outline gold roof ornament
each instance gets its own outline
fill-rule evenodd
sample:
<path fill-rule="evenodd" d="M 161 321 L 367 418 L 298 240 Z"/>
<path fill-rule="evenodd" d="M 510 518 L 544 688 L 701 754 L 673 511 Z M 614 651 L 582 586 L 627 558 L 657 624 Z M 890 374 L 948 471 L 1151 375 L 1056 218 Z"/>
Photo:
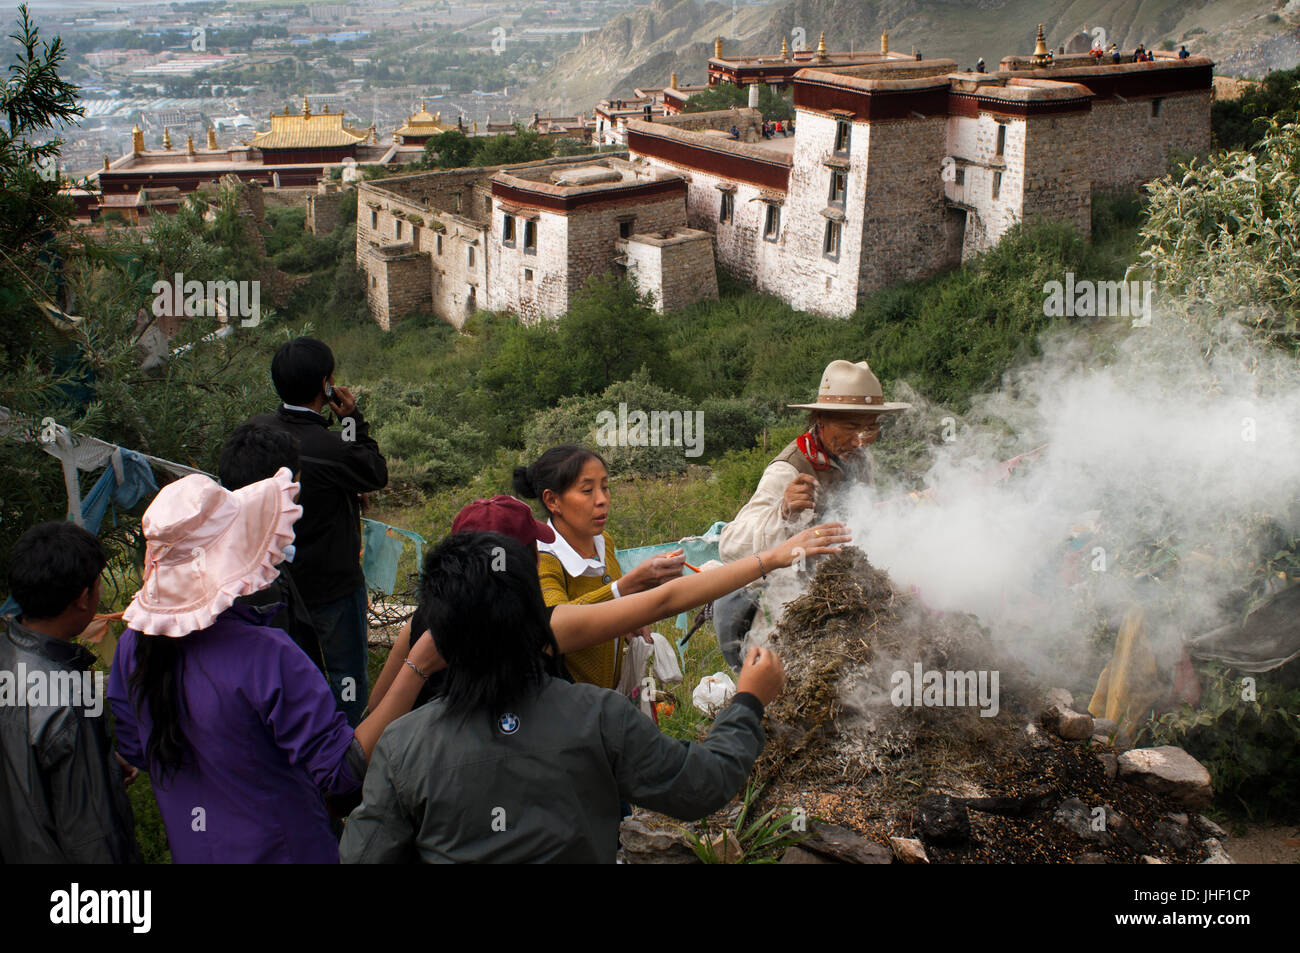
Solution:
<path fill-rule="evenodd" d="M 393 133 L 394 137 L 400 137 L 404 138 L 436 135 L 454 128 L 441 122 L 441 112 L 430 114 L 427 109 L 427 101 L 422 98 L 419 111 L 410 115 L 405 123 Z"/>
<path fill-rule="evenodd" d="M 169 132 L 169 128 L 165 126 L 163 136 L 162 143 L 165 150 L 171 150 L 173 147 Z"/>
<path fill-rule="evenodd" d="M 310 119 L 312 114 L 310 108 L 309 102 L 306 96 L 304 96 L 302 108 L 302 115 L 304 119 Z"/>
<path fill-rule="evenodd" d="M 880 44 L 880 51 L 883 55 L 889 53 L 889 39 L 887 30 L 882 30 Z"/>
<path fill-rule="evenodd" d="M 187 155 L 195 155 L 195 148 L 192 135 L 187 135 L 186 146 Z"/>
<path fill-rule="evenodd" d="M 132 147 L 133 153 L 138 154 L 146 152 L 143 132 L 137 124 L 132 131 Z"/>
<path fill-rule="evenodd" d="M 284 115 L 271 113 L 271 131 L 255 135 L 250 144 L 258 149 L 299 149 L 340 148 L 359 144 L 367 140 L 368 134 L 345 125 L 343 111 L 312 114 L 305 99 L 302 114 L 293 114 L 286 108 Z"/>
<path fill-rule="evenodd" d="M 678 89 L 678 74 L 674 71 L 670 73 L 669 88 L 674 89 Z"/>
<path fill-rule="evenodd" d="M 783 35 L 781 51 L 781 56 L 782 60 L 787 61 L 790 59 L 790 53 L 787 40 Z"/>
<path fill-rule="evenodd" d="M 217 141 L 215 128 L 210 126 L 207 131 L 207 149 L 211 151 L 216 151 L 219 147 Z"/>
<path fill-rule="evenodd" d="M 110 161 L 108 156 L 104 154 L 103 159 L 103 168 L 106 172 L 110 167 Z"/>
<path fill-rule="evenodd" d="M 824 60 L 828 57 L 825 41 L 824 31 L 822 31 L 819 36 L 819 41 L 816 53 L 818 59 Z"/>
<path fill-rule="evenodd" d="M 720 35 L 715 38 L 714 53 L 714 57 L 718 59 L 722 59 L 722 39 Z"/>
<path fill-rule="evenodd" d="M 1032 58 L 1035 65 L 1040 66 L 1044 66 L 1049 65 L 1052 61 L 1053 57 L 1045 42 L 1045 37 L 1042 24 L 1040 23 L 1037 30 L 1036 45 Z"/>

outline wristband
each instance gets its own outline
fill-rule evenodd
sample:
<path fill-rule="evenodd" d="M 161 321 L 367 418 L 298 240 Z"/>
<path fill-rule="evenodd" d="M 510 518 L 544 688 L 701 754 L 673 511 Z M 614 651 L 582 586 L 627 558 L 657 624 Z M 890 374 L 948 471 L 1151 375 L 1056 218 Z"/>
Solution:
<path fill-rule="evenodd" d="M 408 666 L 420 676 L 423 680 L 427 682 L 430 676 L 421 671 L 409 658 L 404 659 L 404 664 Z"/>
<path fill-rule="evenodd" d="M 766 569 L 760 555 L 756 554 L 755 553 L 755 557 L 758 561 L 760 568 L 761 573 L 763 578 L 765 579 L 767 575 Z"/>

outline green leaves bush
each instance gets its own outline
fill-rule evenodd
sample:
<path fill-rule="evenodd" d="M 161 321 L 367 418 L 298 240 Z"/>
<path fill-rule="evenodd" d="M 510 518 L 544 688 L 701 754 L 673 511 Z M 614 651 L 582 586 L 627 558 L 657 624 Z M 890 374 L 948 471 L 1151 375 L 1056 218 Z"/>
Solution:
<path fill-rule="evenodd" d="M 1197 708 L 1185 705 L 1150 721 L 1139 736 L 1139 743 L 1168 744 L 1182 747 L 1205 764 L 1211 775 L 1217 803 L 1225 807 L 1244 807 L 1249 812 L 1261 810 L 1293 817 L 1300 802 L 1300 673 L 1294 663 L 1275 672 L 1252 676 L 1255 681 L 1254 700 L 1244 700 L 1242 676 L 1216 663 L 1210 667 Z"/>

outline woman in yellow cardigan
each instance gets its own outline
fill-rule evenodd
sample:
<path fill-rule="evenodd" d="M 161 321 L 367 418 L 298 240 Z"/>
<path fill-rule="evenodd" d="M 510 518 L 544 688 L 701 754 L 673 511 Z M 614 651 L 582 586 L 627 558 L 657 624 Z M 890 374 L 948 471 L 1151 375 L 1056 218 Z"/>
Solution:
<path fill-rule="evenodd" d="M 539 580 L 546 605 L 599 603 L 649 589 L 680 576 L 686 556 L 680 550 L 645 561 L 624 576 L 615 556 L 615 543 L 605 531 L 610 505 L 607 467 L 598 453 L 577 445 L 567 444 L 550 448 L 528 467 L 516 467 L 513 484 L 518 495 L 541 500 L 556 535 L 555 543 L 539 543 Z M 567 654 L 564 660 L 574 680 L 614 689 L 621 673 L 622 645 L 618 638 Z M 648 629 L 626 635 L 626 639 L 638 634 L 648 639 Z"/>

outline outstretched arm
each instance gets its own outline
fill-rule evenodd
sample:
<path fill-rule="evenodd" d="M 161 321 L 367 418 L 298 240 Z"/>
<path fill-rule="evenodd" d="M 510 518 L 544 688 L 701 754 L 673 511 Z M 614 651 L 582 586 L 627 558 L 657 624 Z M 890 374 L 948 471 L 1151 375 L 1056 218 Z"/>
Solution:
<path fill-rule="evenodd" d="M 629 595 L 617 600 L 590 605 L 563 604 L 555 606 L 550 624 L 562 653 L 566 653 L 591 646 L 653 622 L 703 604 L 753 582 L 766 572 L 790 566 L 798 559 L 836 551 L 851 538 L 844 523 L 828 523 L 806 530 L 760 553 L 714 569 L 674 580 L 647 591 Z"/>

